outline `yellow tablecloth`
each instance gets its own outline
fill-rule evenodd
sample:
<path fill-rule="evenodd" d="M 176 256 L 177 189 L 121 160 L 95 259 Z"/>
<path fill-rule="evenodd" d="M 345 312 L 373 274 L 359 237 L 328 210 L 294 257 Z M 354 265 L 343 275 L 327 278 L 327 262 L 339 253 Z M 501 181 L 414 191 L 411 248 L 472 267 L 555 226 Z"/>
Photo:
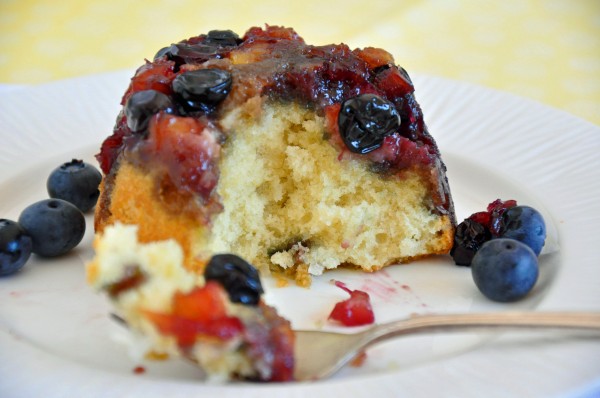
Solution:
<path fill-rule="evenodd" d="M 353 47 L 377 46 L 387 49 L 409 72 L 439 75 L 503 90 L 540 101 L 600 125 L 600 0 L 508 0 L 504 1 L 398 0 L 303 0 L 286 2 L 279 0 L 224 0 L 218 1 L 194 0 L 91 0 L 0 0 L 0 84 L 35 84 L 60 79 L 136 67 L 146 58 L 151 58 L 160 47 L 212 29 L 232 29 L 242 35 L 249 26 L 268 24 L 291 26 L 311 44 L 343 42 Z"/>

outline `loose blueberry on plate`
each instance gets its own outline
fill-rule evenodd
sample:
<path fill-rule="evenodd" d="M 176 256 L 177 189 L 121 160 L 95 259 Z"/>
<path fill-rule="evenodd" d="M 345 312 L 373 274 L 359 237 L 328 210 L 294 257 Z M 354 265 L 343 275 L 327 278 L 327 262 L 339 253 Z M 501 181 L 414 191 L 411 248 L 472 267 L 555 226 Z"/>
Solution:
<path fill-rule="evenodd" d="M 366 154 L 380 147 L 385 137 L 395 132 L 400 125 L 400 118 L 394 104 L 376 95 L 370 94 L 364 94 L 345 101 L 342 105 L 338 118 L 338 125 L 343 141 L 350 151 L 361 154 Z"/>
<path fill-rule="evenodd" d="M 546 234 L 546 227 L 543 217 L 538 211 L 531 207 L 527 206 L 516 206 L 506 210 L 502 215 L 500 221 L 499 236 L 506 238 L 512 238 L 527 244 L 534 252 L 536 256 L 539 255 L 545 242 Z"/>
<path fill-rule="evenodd" d="M 95 206 L 99 196 L 99 186 L 102 179 L 101 173 L 93 166 L 80 160 L 74 159 L 71 161 L 63 164 L 52 171 L 47 180 L 47 190 L 50 197 L 53 198 L 65 200 L 73 204 L 83 212 L 87 212 Z"/>
<path fill-rule="evenodd" d="M 537 258 L 534 252 L 525 244 L 513 239 L 503 238 L 497 238 L 484 243 L 474 256 L 471 265 L 472 276 L 477 287 L 485 296 L 494 301 L 503 302 L 509 302 L 519 300 L 529 293 L 537 281 L 539 271 Z"/>
<path fill-rule="evenodd" d="M 230 92 L 232 81 L 231 75 L 228 71 L 219 69 L 200 69 L 179 74 L 172 82 L 173 91 L 178 95 L 185 109 L 189 111 L 199 111 L 210 112 L 216 105 L 224 100 Z"/>
<path fill-rule="evenodd" d="M 145 131 L 152 116 L 162 110 L 169 112 L 173 112 L 173 104 L 171 100 L 167 95 L 155 90 L 143 90 L 133 93 L 128 99 L 125 106 L 125 113 L 127 120 L 127 125 L 132 132 L 137 133 Z"/>
<path fill-rule="evenodd" d="M 243 259 L 233 254 L 217 254 L 211 258 L 204 271 L 204 276 L 207 281 L 213 280 L 220 283 L 228 293 L 231 301 L 248 305 L 254 305 L 258 304 L 261 295 L 264 291 L 262 287 L 258 271 L 250 264 Z"/>
<path fill-rule="evenodd" d="M 32 252 L 32 239 L 17 222 L 5 219 L 0 219 L 0 276 L 4 276 L 16 273 L 23 267 L 29 258 Z"/>
<path fill-rule="evenodd" d="M 25 208 L 19 217 L 18 221 L 21 226 L 32 239 L 33 246 L 32 251 L 36 254 L 48 257 L 54 257 L 65 253 L 77 246 L 84 236 L 85 230 L 85 219 L 83 214 L 77 207 L 66 201 L 59 199 L 46 199 L 35 203 Z"/>

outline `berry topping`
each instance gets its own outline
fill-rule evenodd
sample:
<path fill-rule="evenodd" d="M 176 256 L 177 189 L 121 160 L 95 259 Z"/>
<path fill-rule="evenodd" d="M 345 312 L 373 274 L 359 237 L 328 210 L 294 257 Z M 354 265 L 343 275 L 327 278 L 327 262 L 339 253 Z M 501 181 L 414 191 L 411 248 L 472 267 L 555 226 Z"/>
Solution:
<path fill-rule="evenodd" d="M 206 267 L 204 274 L 206 281 L 212 280 L 216 281 L 222 285 L 228 293 L 231 301 L 248 305 L 256 305 L 260 300 L 260 296 L 264 291 L 261 284 L 258 272 L 253 266 L 238 256 L 231 254 L 219 254 L 212 257 Z"/>
<path fill-rule="evenodd" d="M 174 79 L 172 84 L 173 90 L 180 98 L 185 109 L 189 111 L 203 111 L 207 113 L 211 112 L 217 104 L 224 100 L 230 91 L 232 82 L 231 75 L 228 71 L 217 69 L 202 69 L 182 73 Z"/>
<path fill-rule="evenodd" d="M 335 285 L 350 294 L 350 298 L 337 303 L 328 318 L 328 319 L 337 321 L 338 322 L 345 326 L 358 326 L 370 324 L 374 323 L 374 314 L 371 305 L 369 295 L 365 292 L 358 290 L 350 290 L 342 283 L 336 280 Z"/>
<path fill-rule="evenodd" d="M 530 247 L 536 255 L 539 255 L 545 242 L 546 234 L 546 229 L 544 220 L 541 214 L 533 208 L 528 206 L 516 206 L 506 210 L 500 218 L 499 225 L 499 236 L 505 238 L 512 238 L 524 243 Z"/>
<path fill-rule="evenodd" d="M 482 224 L 471 219 L 467 219 L 458 225 L 455 232 L 454 243 L 450 253 L 457 265 L 468 266 L 470 265 L 474 255 L 484 243 L 491 239 L 491 235 L 488 229 Z"/>
<path fill-rule="evenodd" d="M 486 242 L 479 250 L 474 257 L 471 266 L 472 275 L 476 285 L 485 296 L 494 301 L 505 302 L 515 301 L 525 296 L 534 286 L 538 277 L 538 264 L 536 254 L 526 245 L 513 239 L 499 238 Z"/>
<path fill-rule="evenodd" d="M 228 316 L 226 310 L 223 287 L 214 282 L 209 282 L 204 286 L 198 287 L 188 293 L 176 293 L 173 298 L 172 313 L 159 313 L 145 310 L 145 314 L 151 322 L 153 322 L 162 334 L 175 337 L 180 347 L 186 347 L 194 344 L 198 336 L 211 336 L 225 341 L 240 335 L 245 328 L 239 318 Z"/>
<path fill-rule="evenodd" d="M 498 199 L 488 205 L 487 210 L 489 217 L 489 225 L 487 226 L 494 237 L 500 236 L 499 235 L 500 219 L 502 215 L 506 210 L 511 208 L 517 205 L 517 202 L 514 200 L 509 200 L 503 201 Z"/>
<path fill-rule="evenodd" d="M 482 244 L 491 239 L 499 237 L 500 220 L 503 213 L 507 210 L 517 205 L 516 200 L 508 200 L 504 201 L 497 199 L 488 205 L 486 211 L 476 212 L 471 215 L 456 227 L 454 243 L 450 253 L 457 265 L 469 266 L 474 255 L 478 251 Z"/>
<path fill-rule="evenodd" d="M 376 95 L 370 94 L 363 94 L 348 100 L 343 103 L 338 117 L 338 121 L 340 133 L 345 144 L 349 150 L 356 153 L 365 154 L 370 152 L 378 148 L 382 145 L 384 137 L 388 136 L 395 132 L 400 126 L 400 118 L 394 105 L 390 102 Z"/>
<path fill-rule="evenodd" d="M 32 251 L 36 254 L 49 257 L 57 256 L 65 253 L 77 246 L 84 236 L 86 224 L 83 214 L 77 207 L 66 201 L 59 199 L 47 199 L 35 203 L 25 208 L 19 217 L 18 222 L 31 238 L 33 245 Z"/>
<path fill-rule="evenodd" d="M 235 46 L 239 45 L 242 41 L 236 33 L 230 30 L 212 30 L 208 32 L 205 42 L 206 43 L 216 44 L 222 46 Z"/>
<path fill-rule="evenodd" d="M 47 180 L 47 190 L 50 197 L 53 198 L 65 200 L 73 204 L 83 212 L 87 212 L 95 206 L 100 193 L 98 188 L 102 178 L 101 173 L 93 166 L 80 160 L 74 159 L 69 162 L 63 164 L 52 171 Z"/>
<path fill-rule="evenodd" d="M 132 132 L 142 132 L 146 130 L 151 116 L 162 110 L 166 110 L 168 114 L 173 112 L 173 104 L 171 100 L 167 95 L 155 90 L 143 90 L 133 93 L 128 99 L 124 109 L 127 120 L 127 125 Z"/>
<path fill-rule="evenodd" d="M 5 219 L 0 219 L 0 276 L 6 276 L 17 272 L 25 265 L 32 252 L 32 239 L 17 222 Z"/>

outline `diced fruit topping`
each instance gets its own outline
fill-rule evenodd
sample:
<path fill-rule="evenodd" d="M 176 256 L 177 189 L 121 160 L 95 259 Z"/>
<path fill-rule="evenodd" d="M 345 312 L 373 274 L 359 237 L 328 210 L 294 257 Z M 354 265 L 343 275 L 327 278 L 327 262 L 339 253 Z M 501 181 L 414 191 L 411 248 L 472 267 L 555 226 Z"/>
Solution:
<path fill-rule="evenodd" d="M 476 253 L 471 264 L 472 275 L 476 285 L 485 296 L 494 301 L 505 302 L 515 301 L 524 297 L 534 286 L 538 277 L 538 264 L 536 254 L 526 245 L 513 239 L 503 238 L 497 238 L 486 242 Z"/>
<path fill-rule="evenodd" d="M 47 180 L 47 190 L 50 197 L 67 201 L 74 205 L 83 212 L 87 212 L 95 206 L 99 196 L 99 188 L 102 178 L 101 173 L 93 166 L 80 160 L 74 159 L 71 161 L 63 164 L 52 171 Z"/>
<path fill-rule="evenodd" d="M 544 220 L 541 214 L 533 208 L 528 206 L 516 206 L 506 210 L 500 218 L 498 235 L 502 237 L 515 239 L 528 245 L 538 257 L 545 243 L 546 233 L 546 228 Z"/>
<path fill-rule="evenodd" d="M 32 252 L 32 239 L 17 222 L 5 219 L 0 219 L 0 276 L 4 276 L 16 273 L 25 265 Z"/>
<path fill-rule="evenodd" d="M 470 265 L 473 257 L 483 243 L 487 242 L 491 239 L 491 235 L 488 229 L 482 224 L 471 219 L 467 219 L 458 225 L 455 232 L 454 243 L 450 253 L 456 264 L 466 266 Z"/>
<path fill-rule="evenodd" d="M 499 236 L 500 219 L 502 215 L 506 210 L 511 208 L 517 205 L 517 202 L 514 200 L 509 200 L 503 201 L 498 199 L 488 205 L 487 210 L 489 217 L 489 223 L 488 227 L 493 236 Z"/>
<path fill-rule="evenodd" d="M 348 100 L 343 103 L 338 117 L 339 131 L 345 144 L 349 150 L 356 153 L 365 154 L 370 152 L 380 147 L 385 137 L 395 132 L 400 127 L 400 118 L 394 105 L 390 102 L 374 94 L 363 94 Z"/>
<path fill-rule="evenodd" d="M 342 283 L 336 280 L 335 285 L 350 294 L 350 298 L 340 302 L 336 303 L 328 319 L 336 321 L 345 326 L 358 326 L 370 324 L 374 323 L 374 315 L 368 293 L 358 290 L 350 290 Z"/>
<path fill-rule="evenodd" d="M 162 334 L 175 337 L 180 347 L 187 347 L 193 345 L 199 336 L 211 336 L 225 341 L 243 334 L 244 327 L 240 319 L 227 315 L 225 304 L 225 293 L 220 285 L 215 282 L 208 282 L 205 286 L 196 288 L 188 293 L 178 293 L 173 297 L 172 312 L 167 314 L 150 311 L 144 311 L 145 315 L 157 328 Z"/>
<path fill-rule="evenodd" d="M 229 294 L 229 298 L 233 302 L 249 305 L 258 305 L 261 295 L 264 291 L 262 287 L 258 271 L 250 264 L 238 256 L 231 254 L 219 254 L 212 257 L 205 269 L 204 276 L 207 281 L 213 280 L 221 284 Z"/>
<path fill-rule="evenodd" d="M 77 207 L 66 201 L 59 199 L 46 199 L 35 203 L 24 209 L 20 215 L 18 221 L 21 226 L 32 239 L 33 246 L 32 251 L 36 254 L 49 257 L 57 256 L 65 253 L 77 246 L 84 236 L 86 225 L 84 215 Z"/>
<path fill-rule="evenodd" d="M 151 116 L 162 110 L 166 110 L 168 114 L 173 112 L 173 103 L 169 96 L 155 90 L 143 90 L 134 93 L 129 97 L 125 105 L 124 111 L 127 119 L 127 125 L 133 133 L 146 131 Z"/>
<path fill-rule="evenodd" d="M 153 117 L 150 124 L 148 137 L 140 147 L 142 152 L 150 156 L 154 156 L 167 166 L 170 179 L 177 188 L 199 194 L 200 198 L 208 202 L 217 183 L 218 177 L 218 171 L 217 164 L 220 151 L 220 146 L 212 132 L 202 120 L 194 118 L 177 116 L 164 113 L 159 113 Z"/>
<path fill-rule="evenodd" d="M 138 69 L 135 75 L 132 79 L 131 83 L 122 100 L 122 104 L 124 105 L 129 97 L 131 95 L 136 92 L 146 90 L 155 90 L 168 95 L 172 94 L 171 83 L 175 76 L 176 63 L 170 61 L 160 59 L 152 63 L 147 63 Z"/>
<path fill-rule="evenodd" d="M 210 113 L 216 105 L 223 101 L 230 92 L 232 82 L 231 75 L 228 71 L 217 69 L 200 69 L 179 74 L 173 81 L 173 90 L 179 98 L 186 110 L 191 111 L 202 111 L 206 113 Z"/>

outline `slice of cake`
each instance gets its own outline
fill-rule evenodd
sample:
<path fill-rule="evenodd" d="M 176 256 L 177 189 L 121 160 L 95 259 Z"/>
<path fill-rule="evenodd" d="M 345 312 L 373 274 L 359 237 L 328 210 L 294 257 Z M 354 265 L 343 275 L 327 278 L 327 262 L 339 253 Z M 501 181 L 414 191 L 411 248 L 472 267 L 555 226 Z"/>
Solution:
<path fill-rule="evenodd" d="M 261 297 L 263 291 L 257 270 L 242 259 L 233 255 L 217 255 L 211 259 L 202 275 L 190 272 L 183 266 L 184 256 L 180 246 L 174 239 L 143 244 L 137 240 L 137 227 L 117 224 L 106 228 L 104 233 L 96 237 L 94 244 L 96 256 L 87 266 L 88 281 L 94 288 L 107 294 L 114 307 L 115 315 L 125 322 L 138 348 L 149 358 L 184 357 L 197 363 L 205 372 L 208 378 L 215 381 L 239 378 L 267 381 L 288 381 L 293 379 L 294 359 L 294 336 L 289 322 L 278 315 L 275 309 L 265 304 Z"/>
<path fill-rule="evenodd" d="M 311 276 L 344 265 L 368 271 L 430 255 L 447 253 L 452 246 L 455 218 L 444 166 L 437 147 L 427 129 L 409 77 L 388 52 L 374 48 L 352 50 L 346 45 L 309 46 L 293 29 L 271 26 L 251 29 L 241 38 L 231 31 L 213 31 L 164 48 L 137 70 L 122 100 L 123 107 L 112 135 L 105 140 L 98 156 L 104 175 L 94 224 L 98 233 L 115 222 L 138 225 L 141 242 L 175 239 L 183 249 L 183 265 L 199 274 L 214 253 L 235 253 L 263 270 L 287 273 L 302 285 L 309 285 Z"/>

